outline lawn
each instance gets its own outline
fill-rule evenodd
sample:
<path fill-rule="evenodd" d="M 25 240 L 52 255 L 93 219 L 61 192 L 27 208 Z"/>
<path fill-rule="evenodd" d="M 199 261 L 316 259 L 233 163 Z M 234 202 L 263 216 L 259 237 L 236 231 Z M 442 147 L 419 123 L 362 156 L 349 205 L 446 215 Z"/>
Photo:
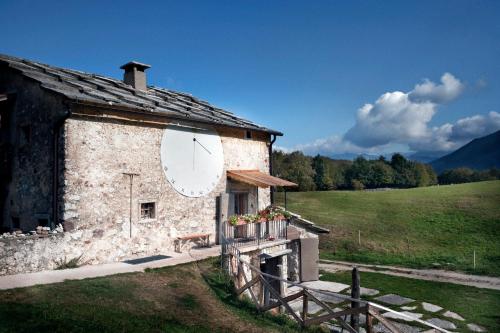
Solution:
<path fill-rule="evenodd" d="M 455 185 L 384 191 L 339 191 L 317 192 L 288 192 L 287 197 L 288 209 L 301 215 L 319 225 L 329 228 L 331 233 L 322 237 L 320 243 L 321 257 L 326 259 L 343 260 L 365 263 L 390 264 L 417 268 L 432 267 L 465 271 L 471 273 L 500 276 L 500 181 L 481 182 Z M 278 192 L 277 203 L 283 204 L 283 194 Z M 473 255 L 476 251 L 476 269 L 473 268 Z"/>
<path fill-rule="evenodd" d="M 232 293 L 233 288 L 223 273 L 219 270 L 215 261 L 205 261 L 198 264 L 189 264 L 139 273 L 123 274 L 106 277 L 65 282 L 56 284 L 0 291 L 0 332 L 167 332 L 171 333 L 184 332 L 302 332 L 294 322 L 285 317 L 258 313 L 249 302 L 238 300 Z M 305 332 L 315 332 L 314 328 Z"/>
<path fill-rule="evenodd" d="M 443 309 L 435 314 L 427 313 L 423 320 L 435 317 L 454 322 L 457 326 L 459 332 L 469 332 L 464 323 L 473 323 L 478 324 L 488 329 L 489 332 L 500 332 L 500 291 L 484 289 L 453 284 L 412 279 L 392 276 L 376 273 L 360 272 L 361 287 L 375 288 L 381 292 L 378 296 L 385 294 L 394 293 L 414 299 L 416 302 L 407 305 L 417 305 L 415 312 L 426 313 L 422 309 L 420 303 L 423 301 L 441 306 L 445 309 L 455 312 L 459 314 L 467 320 L 464 322 L 458 321 L 442 316 Z M 349 284 L 351 283 L 351 272 L 341 272 L 339 273 L 323 273 L 321 280 L 334 281 Z M 363 297 L 372 301 L 373 297 Z M 392 307 L 393 309 L 401 311 L 398 307 Z"/>

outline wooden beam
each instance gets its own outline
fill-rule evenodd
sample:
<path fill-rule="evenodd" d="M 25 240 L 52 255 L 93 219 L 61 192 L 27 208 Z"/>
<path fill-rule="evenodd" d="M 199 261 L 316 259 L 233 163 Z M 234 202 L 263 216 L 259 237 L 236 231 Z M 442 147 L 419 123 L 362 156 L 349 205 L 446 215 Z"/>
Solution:
<path fill-rule="evenodd" d="M 366 313 L 366 307 L 362 307 L 362 308 L 353 309 L 349 309 L 341 311 L 335 312 L 330 312 L 329 310 L 329 314 L 324 315 L 309 319 L 306 322 L 306 326 L 308 326 L 314 324 L 318 324 L 337 318 L 351 314 L 360 313 L 360 311 L 364 313 L 365 311 Z M 341 325 L 343 326 L 352 333 L 358 333 L 352 327 L 348 325 L 344 322 L 347 326 Z"/>
<path fill-rule="evenodd" d="M 303 292 L 301 291 L 299 292 L 282 298 L 284 302 L 285 301 L 288 302 L 301 297 L 302 295 L 303 297 Z M 274 302 L 270 304 L 262 307 L 261 309 L 262 311 L 266 311 L 279 306 L 282 304 L 279 302 Z"/>
<path fill-rule="evenodd" d="M 394 324 L 378 313 L 375 309 L 369 308 L 368 312 L 388 329 L 393 333 L 401 333 L 401 332 Z"/>
<path fill-rule="evenodd" d="M 266 286 L 273 295 L 273 296 L 277 298 L 278 300 L 285 308 L 294 318 L 302 327 L 304 325 L 303 321 L 300 319 L 287 302 L 283 301 L 283 299 L 265 279 L 262 275 L 260 275 L 262 283 L 266 285 Z"/>
<path fill-rule="evenodd" d="M 258 310 L 260 308 L 260 304 L 253 291 L 250 284 L 250 286 L 248 287 L 247 287 L 255 304 Z M 241 272 L 245 281 L 245 285 L 249 284 L 250 283 L 247 278 L 242 265 L 240 261 L 238 261 L 238 264 Z"/>
<path fill-rule="evenodd" d="M 238 295 L 245 291 L 248 288 L 256 284 L 259 280 L 259 276 L 257 276 L 250 281 L 245 283 L 246 284 L 236 290 L 236 294 Z"/>
<path fill-rule="evenodd" d="M 308 308 L 308 294 L 306 293 L 304 293 L 303 297 L 302 316 L 302 320 L 304 324 L 305 324 L 307 320 Z"/>

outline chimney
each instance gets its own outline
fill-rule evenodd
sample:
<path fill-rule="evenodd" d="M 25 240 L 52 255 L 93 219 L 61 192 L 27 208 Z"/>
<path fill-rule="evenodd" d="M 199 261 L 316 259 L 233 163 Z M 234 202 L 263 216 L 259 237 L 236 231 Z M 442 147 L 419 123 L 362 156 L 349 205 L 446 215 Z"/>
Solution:
<path fill-rule="evenodd" d="M 152 66 L 145 64 L 133 61 L 131 61 L 120 67 L 120 68 L 124 70 L 124 77 L 123 81 L 127 84 L 138 90 L 145 91 L 147 90 L 147 84 L 145 70 Z"/>

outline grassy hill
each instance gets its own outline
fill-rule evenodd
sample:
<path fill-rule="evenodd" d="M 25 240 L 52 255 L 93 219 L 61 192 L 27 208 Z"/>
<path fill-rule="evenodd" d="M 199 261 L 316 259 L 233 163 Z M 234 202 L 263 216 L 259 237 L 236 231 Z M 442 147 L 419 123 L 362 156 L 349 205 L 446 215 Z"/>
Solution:
<path fill-rule="evenodd" d="M 330 229 L 331 233 L 321 238 L 320 245 L 320 254 L 322 258 L 354 261 L 366 263 L 391 264 L 413 267 L 431 267 L 462 270 L 473 273 L 500 276 L 500 181 L 483 182 L 388 191 L 364 191 L 294 192 L 288 193 L 288 209 L 300 214 L 314 222 Z M 473 269 L 473 250 L 476 250 L 476 269 Z M 277 202 L 282 204 L 283 195 L 277 195 Z M 361 231 L 361 245 L 358 241 L 358 231 Z"/>

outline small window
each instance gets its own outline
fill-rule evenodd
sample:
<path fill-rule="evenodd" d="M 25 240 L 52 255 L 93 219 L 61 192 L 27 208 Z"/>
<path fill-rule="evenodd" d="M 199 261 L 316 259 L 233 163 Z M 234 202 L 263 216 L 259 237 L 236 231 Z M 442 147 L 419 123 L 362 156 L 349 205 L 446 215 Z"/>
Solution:
<path fill-rule="evenodd" d="M 154 219 L 156 215 L 155 214 L 155 203 L 153 202 L 148 202 L 144 203 L 141 203 L 140 210 L 141 215 L 141 219 Z"/>
<path fill-rule="evenodd" d="M 17 217 L 12 217 L 12 229 L 20 229 L 20 219 Z"/>
<path fill-rule="evenodd" d="M 249 139 L 248 140 L 252 139 L 252 132 L 248 130 L 246 131 L 245 132 L 245 139 Z"/>
<path fill-rule="evenodd" d="M 248 214 L 248 193 L 234 193 L 234 213 L 238 215 L 241 215 Z"/>

